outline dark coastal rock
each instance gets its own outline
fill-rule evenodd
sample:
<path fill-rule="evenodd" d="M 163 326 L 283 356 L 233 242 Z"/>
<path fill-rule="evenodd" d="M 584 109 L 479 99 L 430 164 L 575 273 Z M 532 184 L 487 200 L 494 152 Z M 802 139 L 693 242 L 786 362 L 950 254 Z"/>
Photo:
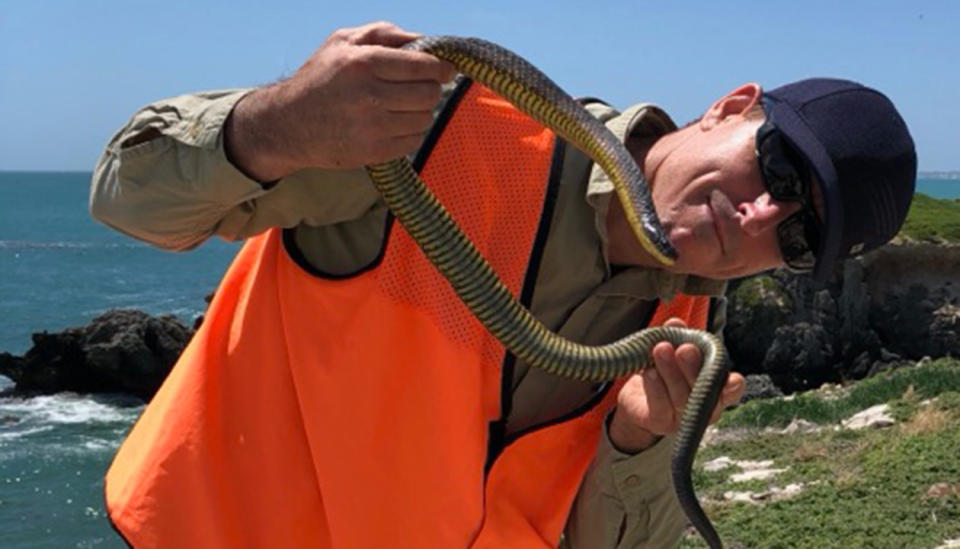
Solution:
<path fill-rule="evenodd" d="M 137 310 L 111 310 L 94 319 L 89 325 L 79 328 L 71 328 L 59 333 L 33 333 L 33 347 L 22 357 L 0 353 L 0 373 L 15 381 L 15 392 L 23 394 L 50 393 L 69 391 L 85 393 L 102 392 L 122 392 L 148 400 L 157 390 L 191 337 L 192 332 L 173 316 L 154 317 Z"/>
<path fill-rule="evenodd" d="M 751 374 L 745 376 L 746 388 L 743 396 L 740 402 L 743 403 L 750 400 L 780 397 L 784 395 L 783 391 L 773 382 L 769 375 L 763 374 Z"/>
<path fill-rule="evenodd" d="M 792 298 L 784 287 L 769 275 L 760 275 L 742 281 L 727 292 L 729 301 L 725 334 L 725 339 L 730 355 L 737 357 L 735 361 L 742 373 L 760 373 L 767 350 L 773 343 L 776 329 L 792 318 L 794 306 Z"/>
<path fill-rule="evenodd" d="M 847 261 L 823 288 L 807 277 L 779 270 L 731 282 L 727 295 L 729 302 L 725 340 L 735 369 L 745 374 L 762 376 L 752 382 L 761 394 L 778 391 L 791 392 L 819 387 L 824 383 L 859 379 L 927 357 L 960 356 L 960 246 L 929 243 L 904 243 L 884 246 L 857 260 Z M 18 393 L 87 392 L 124 392 L 148 400 L 158 388 L 193 333 L 173 316 L 153 317 L 139 311 L 121 310 L 105 313 L 83 328 L 73 328 L 54 334 L 44 332 L 33 335 L 34 346 L 22 357 L 0 352 L 0 373 L 14 380 Z"/>
<path fill-rule="evenodd" d="M 773 343 L 766 353 L 763 364 L 766 371 L 779 387 L 788 392 L 820 386 L 824 381 L 838 381 L 839 372 L 834 369 L 832 339 L 822 325 L 810 324 L 801 322 L 777 328 Z"/>
<path fill-rule="evenodd" d="M 928 356 L 960 356 L 960 246 L 929 243 L 901 243 L 884 246 L 858 259 L 845 262 L 823 288 L 809 278 L 781 270 L 732 283 L 727 295 L 730 302 L 725 340 L 736 369 L 744 373 L 767 374 L 784 391 L 790 392 L 818 387 L 824 383 L 858 379 Z"/>

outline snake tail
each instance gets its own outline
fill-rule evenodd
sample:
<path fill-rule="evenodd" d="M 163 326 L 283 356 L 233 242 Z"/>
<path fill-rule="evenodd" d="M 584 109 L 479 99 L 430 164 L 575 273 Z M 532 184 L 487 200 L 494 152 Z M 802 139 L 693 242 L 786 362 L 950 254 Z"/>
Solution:
<path fill-rule="evenodd" d="M 710 347 L 698 346 L 703 354 L 703 367 L 695 382 L 688 399 L 688 404 L 681 418 L 671 462 L 671 470 L 674 489 L 681 507 L 691 523 L 711 549 L 722 549 L 723 545 L 719 536 L 697 499 L 692 481 L 692 471 L 695 455 L 709 422 L 711 416 L 719 400 L 721 391 L 730 371 L 730 365 L 724 345 L 718 340 L 716 345 Z M 718 354 L 714 357 L 707 355 L 714 352 Z"/>

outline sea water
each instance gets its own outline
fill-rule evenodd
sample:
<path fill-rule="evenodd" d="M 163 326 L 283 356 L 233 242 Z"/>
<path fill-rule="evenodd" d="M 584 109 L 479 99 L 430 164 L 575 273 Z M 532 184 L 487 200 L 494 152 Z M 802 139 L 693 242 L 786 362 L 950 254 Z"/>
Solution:
<path fill-rule="evenodd" d="M 189 253 L 168 253 L 140 243 L 92 220 L 87 210 L 90 173 L 0 173 L 0 350 L 22 355 L 31 345 L 30 333 L 83 325 L 110 308 L 137 308 L 153 314 L 173 314 L 189 325 L 205 308 L 204 297 L 212 292 L 239 246 L 215 239 Z M 0 548 L 126 547 L 105 519 L 102 478 L 121 440 L 143 408 L 141 401 L 120 395 L 87 396 L 66 393 L 25 399 L 0 397 Z M 0 377 L 0 390 L 11 385 L 9 379 Z"/>
<path fill-rule="evenodd" d="M 934 198 L 945 199 L 960 199 L 960 179 L 949 180 L 945 179 L 918 179 L 917 184 L 916 192 L 924 194 Z"/>
<path fill-rule="evenodd" d="M 167 253 L 136 241 L 91 220 L 87 210 L 90 173 L 0 173 L 0 350 L 22 355 L 30 346 L 30 333 L 83 325 L 110 308 L 138 308 L 153 314 L 175 314 L 188 324 L 205 309 L 204 296 L 212 292 L 239 246 L 214 239 L 190 253 Z M 126 547 L 105 519 L 102 478 L 116 449 L 144 406 L 138 400 L 119 395 L 88 396 L 65 393 L 26 399 L 0 397 L 0 548 Z M 917 191 L 939 198 L 960 198 L 960 181 L 920 180 Z M 11 385 L 8 379 L 0 377 L 0 390 Z"/>

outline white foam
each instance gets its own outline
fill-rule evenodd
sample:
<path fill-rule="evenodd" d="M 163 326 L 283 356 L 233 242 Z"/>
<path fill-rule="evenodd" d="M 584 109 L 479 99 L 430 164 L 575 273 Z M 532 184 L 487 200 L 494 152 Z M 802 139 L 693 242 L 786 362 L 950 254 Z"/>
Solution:
<path fill-rule="evenodd" d="M 113 450 L 119 447 L 120 441 L 109 441 L 101 439 L 92 439 L 83 443 L 83 448 L 90 451 Z"/>
<path fill-rule="evenodd" d="M 39 452 L 46 456 L 55 455 L 79 455 L 114 451 L 125 433 L 144 407 L 130 405 L 136 401 L 128 397 L 62 393 L 28 398 L 0 398 L 0 461 L 22 458 L 24 454 L 31 455 Z"/>
<path fill-rule="evenodd" d="M 19 438 L 30 435 L 44 432 L 52 430 L 54 426 L 46 425 L 41 425 L 18 430 L 8 430 L 0 431 L 0 442 L 18 439 Z"/>
<path fill-rule="evenodd" d="M 17 419 L 18 423 L 43 424 L 80 424 L 129 422 L 140 413 L 142 407 L 119 407 L 107 401 L 73 393 L 60 393 L 53 395 L 46 395 L 23 399 L 17 398 L 8 398 L 0 399 L 0 417 L 11 416 Z"/>
<path fill-rule="evenodd" d="M 80 437 L 86 440 L 77 440 L 77 437 L 66 437 L 69 439 L 65 442 L 47 442 L 42 445 L 44 455 L 49 456 L 81 456 L 100 453 L 114 453 L 124 438 L 120 437 L 115 440 L 96 439 L 91 437 Z"/>

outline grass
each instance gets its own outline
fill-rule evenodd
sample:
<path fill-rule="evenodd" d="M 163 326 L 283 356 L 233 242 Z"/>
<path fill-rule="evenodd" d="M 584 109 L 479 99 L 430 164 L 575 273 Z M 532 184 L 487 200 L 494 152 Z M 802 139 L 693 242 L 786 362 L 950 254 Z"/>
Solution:
<path fill-rule="evenodd" d="M 729 478 L 736 468 L 707 473 L 695 467 L 694 480 L 698 495 L 728 548 L 850 548 L 932 549 L 951 539 L 960 539 L 960 361 L 947 358 L 889 372 L 831 392 L 812 391 L 786 399 L 755 400 L 724 414 L 718 428 L 743 435 L 704 447 L 697 458 L 697 466 L 723 455 L 738 460 L 773 460 L 773 468 L 787 470 L 771 479 L 734 483 Z M 935 199 L 919 193 L 914 199 L 901 234 L 913 240 L 960 243 L 960 199 Z M 834 430 L 832 426 L 862 410 L 881 403 L 889 404 L 897 424 L 886 429 Z M 803 492 L 791 498 L 759 504 L 727 502 L 723 493 L 730 491 L 761 491 L 803 482 Z M 816 432 L 787 434 L 776 432 L 796 418 L 827 427 Z M 705 547 L 697 534 L 691 532 L 679 543 L 682 548 Z"/>
<path fill-rule="evenodd" d="M 745 280 L 735 289 L 737 301 L 748 308 L 752 308 L 760 304 L 768 303 L 772 300 L 776 300 L 778 307 L 788 310 L 793 308 L 792 300 L 789 293 L 769 275 L 758 275 Z"/>
<path fill-rule="evenodd" d="M 816 392 L 799 393 L 789 400 L 779 399 L 754 400 L 724 414 L 718 427 L 786 427 L 795 417 L 820 424 L 835 423 L 873 405 L 885 403 L 898 399 L 912 386 L 915 397 L 928 398 L 950 391 L 960 391 L 960 362 L 949 360 L 938 360 L 922 367 L 914 368 L 903 368 L 861 381 L 832 399 L 826 399 Z"/>
<path fill-rule="evenodd" d="M 948 539 L 960 538 L 960 360 L 943 359 L 866 380 L 827 400 L 814 391 L 789 400 L 753 401 L 728 414 L 724 426 L 744 430 L 746 436 L 704 447 L 697 459 L 698 466 L 719 456 L 750 460 L 773 459 L 773 468 L 788 470 L 769 480 L 732 483 L 728 476 L 737 469 L 708 473 L 698 470 L 694 478 L 698 493 L 728 548 L 859 547 L 908 549 L 936 547 Z M 789 435 L 757 428 L 783 426 L 794 414 L 827 427 L 860 410 L 881 402 L 889 403 L 899 421 L 894 427 L 853 431 L 828 428 L 815 432 Z M 724 502 L 724 491 L 762 490 L 797 482 L 805 484 L 803 492 L 793 498 L 760 504 Z M 680 547 L 704 547 L 696 535 L 686 535 Z"/>
<path fill-rule="evenodd" d="M 960 199 L 935 199 L 923 194 L 916 194 L 911 205 L 906 221 L 900 233 L 913 239 L 927 241 L 960 243 Z"/>

